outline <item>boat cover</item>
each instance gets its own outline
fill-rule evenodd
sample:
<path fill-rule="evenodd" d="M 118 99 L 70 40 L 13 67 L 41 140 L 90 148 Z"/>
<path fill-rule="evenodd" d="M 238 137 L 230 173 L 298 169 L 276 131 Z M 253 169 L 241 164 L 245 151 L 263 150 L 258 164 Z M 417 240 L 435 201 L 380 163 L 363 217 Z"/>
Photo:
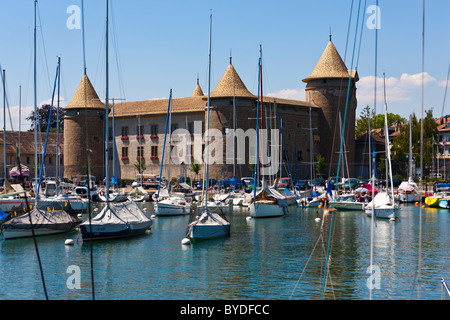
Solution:
<path fill-rule="evenodd" d="M 109 203 L 109 206 L 105 206 L 101 212 L 95 217 L 91 220 L 91 224 L 97 224 L 95 225 L 104 224 L 127 224 L 141 222 L 148 222 L 152 220 L 148 219 L 145 215 L 135 202 L 131 201 L 125 201 L 127 202 L 115 203 Z"/>
<path fill-rule="evenodd" d="M 12 230 L 36 229 L 59 230 L 70 230 L 74 228 L 82 222 L 81 220 L 63 210 L 59 210 L 51 211 L 43 210 L 35 207 L 33 210 L 19 217 L 15 217 L 8 221 L 3 224 L 3 227 L 5 231 L 9 230 L 14 231 Z M 31 217 L 31 223 L 29 222 Z"/>
<path fill-rule="evenodd" d="M 288 204 L 287 197 L 282 194 L 274 188 L 263 185 L 263 186 L 264 187 L 257 191 L 256 196 L 256 201 L 261 200 L 269 198 L 275 198 L 279 206 L 284 207 L 288 207 Z"/>

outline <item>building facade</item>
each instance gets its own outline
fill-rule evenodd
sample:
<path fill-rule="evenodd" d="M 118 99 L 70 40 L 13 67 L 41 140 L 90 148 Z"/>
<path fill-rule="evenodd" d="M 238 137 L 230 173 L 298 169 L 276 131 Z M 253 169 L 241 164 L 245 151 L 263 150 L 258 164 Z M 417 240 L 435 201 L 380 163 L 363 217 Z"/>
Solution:
<path fill-rule="evenodd" d="M 259 98 L 248 90 L 235 69 L 231 61 L 218 83 L 210 95 L 209 130 L 209 145 L 205 140 L 205 130 L 208 126 L 207 97 L 197 83 L 192 96 L 172 99 L 169 111 L 169 98 L 140 101 L 119 102 L 109 106 L 109 127 L 106 133 L 103 127 L 104 104 L 100 103 L 94 89 L 85 75 L 72 100 L 66 108 L 64 140 L 65 138 L 65 177 L 83 174 L 83 167 L 86 163 L 86 141 L 90 144 L 92 173 L 102 180 L 105 175 L 103 154 L 105 135 L 109 141 L 110 159 L 109 174 L 124 179 L 134 179 L 139 172 L 140 164 L 144 174 L 160 175 L 161 163 L 163 163 L 163 177 L 174 179 L 185 176 L 197 180 L 204 178 L 206 158 L 208 154 L 209 177 L 217 180 L 252 176 L 255 169 L 257 107 L 261 116 L 258 124 L 260 131 L 258 149 L 261 173 L 274 176 L 291 176 L 295 179 L 312 179 L 315 175 L 314 165 L 319 154 L 325 157 L 324 175 L 336 175 L 341 132 L 340 128 L 345 125 L 344 142 L 347 160 L 351 165 L 354 161 L 355 144 L 354 131 L 356 101 L 355 97 L 357 74 L 347 69 L 332 42 L 330 41 L 310 76 L 303 80 L 306 84 L 306 101 L 293 100 L 266 96 Z M 194 172 L 192 162 L 200 164 L 200 171 Z M 351 94 L 347 100 L 347 90 Z"/>

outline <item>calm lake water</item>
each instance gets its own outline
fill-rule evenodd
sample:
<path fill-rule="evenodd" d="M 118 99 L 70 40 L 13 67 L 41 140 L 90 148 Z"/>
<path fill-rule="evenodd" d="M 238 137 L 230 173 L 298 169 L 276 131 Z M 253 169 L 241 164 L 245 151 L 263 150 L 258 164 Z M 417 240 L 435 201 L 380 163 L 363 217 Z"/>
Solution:
<path fill-rule="evenodd" d="M 141 236 L 112 240 L 96 241 L 93 246 L 95 290 L 96 300 L 215 300 L 220 299 L 243 300 L 321 300 L 324 264 L 327 249 L 331 215 L 322 216 L 322 210 L 290 207 L 287 217 L 246 220 L 249 213 L 246 208 L 232 207 L 227 216 L 232 225 L 230 236 L 184 246 L 180 244 L 185 235 L 188 216 L 156 217 L 151 231 Z M 395 222 L 376 220 L 373 262 L 379 269 L 379 288 L 373 289 L 373 299 L 382 300 L 441 300 L 444 296 L 440 278 L 450 281 L 450 258 L 449 249 L 450 211 L 442 209 L 420 208 L 413 205 L 402 205 L 399 214 L 400 220 Z M 362 212 L 347 211 L 334 214 L 330 258 L 330 275 L 324 295 L 324 299 L 369 300 L 367 281 L 369 277 L 371 219 Z M 91 300 L 90 243 L 81 241 L 78 230 L 65 234 L 37 238 L 49 300 Z M 45 298 L 35 247 L 32 239 L 0 241 L 0 300 L 39 300 Z M 70 266 L 80 267 L 81 289 L 69 289 L 66 282 L 73 273 L 66 273 Z M 147 209 L 147 215 L 153 215 L 153 202 L 139 204 Z M 74 246 L 67 246 L 63 243 L 68 238 L 78 239 Z M 323 218 L 323 233 L 322 223 L 314 220 L 318 217 Z"/>

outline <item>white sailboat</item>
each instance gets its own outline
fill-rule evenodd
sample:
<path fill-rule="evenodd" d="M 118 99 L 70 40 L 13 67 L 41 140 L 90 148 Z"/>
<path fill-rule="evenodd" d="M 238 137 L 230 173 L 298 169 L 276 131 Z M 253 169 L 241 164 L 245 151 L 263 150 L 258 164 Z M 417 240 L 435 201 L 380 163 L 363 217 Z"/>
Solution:
<path fill-rule="evenodd" d="M 259 152 L 259 119 L 260 115 L 259 110 L 262 105 L 262 93 L 260 95 L 260 90 L 262 91 L 262 49 L 260 45 L 258 93 L 256 127 L 256 136 L 255 159 L 255 174 L 254 181 L 253 198 L 249 206 L 251 217 L 255 218 L 270 217 L 277 217 L 284 216 L 287 212 L 288 203 L 287 198 L 275 189 L 275 187 L 270 188 L 267 186 L 265 178 L 263 178 L 261 190 L 257 191 L 258 172 Z"/>
<path fill-rule="evenodd" d="M 255 193 L 254 200 L 250 205 L 250 213 L 252 218 L 258 218 L 277 217 L 285 215 L 287 213 L 288 203 L 287 198 L 277 190 L 274 188 L 267 186 L 265 178 L 263 179 L 262 186 L 260 190 Z"/>
<path fill-rule="evenodd" d="M 191 214 L 187 228 L 186 237 L 188 238 L 183 239 L 183 243 L 189 243 L 191 240 L 196 241 L 225 236 L 230 233 L 230 222 L 221 214 L 210 209 L 208 205 L 209 170 L 209 140 L 210 118 L 210 94 L 211 72 L 211 48 L 212 26 L 212 13 L 210 17 L 209 44 L 209 54 L 208 77 L 208 90 L 207 107 L 206 146 L 206 161 L 205 163 L 206 171 L 204 183 L 204 189 L 205 193 L 203 199 L 206 204 L 205 210 L 197 217 L 195 213 Z"/>
<path fill-rule="evenodd" d="M 387 123 L 387 104 L 385 99 L 384 109 L 385 121 L 385 135 L 386 155 L 388 164 L 389 174 L 389 179 L 391 183 L 390 189 L 388 185 L 385 192 L 379 192 L 365 207 L 365 211 L 368 216 L 372 216 L 372 211 L 376 218 L 383 218 L 393 220 L 397 219 L 398 204 L 395 202 L 394 191 L 392 176 L 392 170 L 390 150 L 389 139 L 389 135 Z"/>
<path fill-rule="evenodd" d="M 163 151 L 161 162 L 159 179 L 158 190 L 152 197 L 155 202 L 155 214 L 158 216 L 167 216 L 188 214 L 190 211 L 190 204 L 184 197 L 180 196 L 170 195 L 170 156 L 169 159 L 169 170 L 168 177 L 169 175 L 169 180 L 167 188 L 161 189 L 162 170 L 164 165 L 164 158 L 167 135 L 167 131 L 171 126 L 171 119 L 172 97 L 172 90 L 171 88 L 169 97 L 168 108 L 166 122 L 165 134 L 164 138 Z M 169 148 L 171 139 L 169 136 Z"/>
<path fill-rule="evenodd" d="M 415 202 L 420 200 L 419 188 L 413 179 L 412 168 L 412 119 L 410 116 L 409 144 L 409 154 L 408 158 L 409 162 L 409 176 L 408 180 L 401 183 L 398 188 L 398 199 L 400 202 L 407 203 Z"/>
<path fill-rule="evenodd" d="M 141 234 L 150 229 L 153 223 L 142 211 L 135 202 L 129 201 L 118 203 L 110 203 L 109 198 L 109 184 L 110 182 L 108 169 L 106 172 L 106 203 L 104 207 L 97 216 L 80 224 L 80 229 L 83 241 L 87 241 L 99 239 L 113 238 L 131 236 Z M 106 75 L 105 123 L 105 130 L 108 130 L 109 98 L 109 78 L 108 55 L 108 21 L 109 5 L 108 0 L 106 0 Z M 108 159 L 109 147 L 108 139 L 105 139 L 105 167 L 108 168 Z"/>

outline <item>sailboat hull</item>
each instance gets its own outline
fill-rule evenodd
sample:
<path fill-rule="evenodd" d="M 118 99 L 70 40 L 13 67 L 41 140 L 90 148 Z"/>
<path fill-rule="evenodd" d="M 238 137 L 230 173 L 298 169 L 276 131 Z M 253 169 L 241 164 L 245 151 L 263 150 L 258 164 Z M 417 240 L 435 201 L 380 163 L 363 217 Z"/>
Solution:
<path fill-rule="evenodd" d="M 330 201 L 328 205 L 328 207 L 337 209 L 338 210 L 354 210 L 363 211 L 364 209 L 365 203 L 363 202 L 349 201 Z"/>
<path fill-rule="evenodd" d="M 251 215 L 251 217 L 256 218 L 260 218 L 277 217 L 284 216 L 285 212 L 285 208 L 282 207 L 277 204 L 269 204 L 257 202 L 256 203 L 252 203 L 249 207 Z"/>
<path fill-rule="evenodd" d="M 230 223 L 225 219 L 219 215 L 219 214 L 207 211 L 207 212 L 202 213 L 200 217 L 199 217 L 188 225 L 188 237 L 194 241 L 199 240 L 204 240 L 226 236 L 230 233 Z"/>
<path fill-rule="evenodd" d="M 396 217 L 396 211 L 394 208 L 390 207 L 388 208 L 376 208 L 374 209 L 374 213 L 376 218 L 389 219 L 395 219 Z M 373 209 L 369 208 L 365 210 L 367 216 L 371 217 L 372 215 L 372 210 Z"/>
<path fill-rule="evenodd" d="M 437 205 L 441 208 L 450 209 L 450 199 L 440 199 L 439 201 L 439 205 Z"/>
<path fill-rule="evenodd" d="M 10 231 L 8 230 L 3 233 L 5 239 L 13 239 L 26 238 L 33 237 L 33 234 L 31 230 L 20 230 Z M 73 229 L 67 230 L 54 230 L 38 229 L 40 230 L 35 230 L 34 235 L 35 236 L 42 236 L 53 235 L 57 234 L 66 233 L 72 230 Z"/>
<path fill-rule="evenodd" d="M 92 229 L 90 228 L 88 223 L 80 225 L 80 229 L 83 241 L 95 240 L 115 238 L 133 236 L 145 233 L 148 229 L 149 230 L 152 224 L 150 220 L 150 224 L 149 222 L 130 225 L 116 224 L 106 224 L 98 225 L 92 224 Z"/>
<path fill-rule="evenodd" d="M 416 193 L 399 193 L 398 196 L 398 200 L 403 203 L 411 203 L 417 201 L 419 201 L 419 195 Z"/>
<path fill-rule="evenodd" d="M 441 198 L 439 197 L 431 196 L 433 197 L 429 197 L 425 198 L 425 203 L 430 207 L 434 207 L 438 209 Z"/>
<path fill-rule="evenodd" d="M 174 205 L 162 203 L 157 203 L 155 206 L 155 214 L 159 216 L 183 215 L 189 213 L 189 210 L 184 206 Z"/>

